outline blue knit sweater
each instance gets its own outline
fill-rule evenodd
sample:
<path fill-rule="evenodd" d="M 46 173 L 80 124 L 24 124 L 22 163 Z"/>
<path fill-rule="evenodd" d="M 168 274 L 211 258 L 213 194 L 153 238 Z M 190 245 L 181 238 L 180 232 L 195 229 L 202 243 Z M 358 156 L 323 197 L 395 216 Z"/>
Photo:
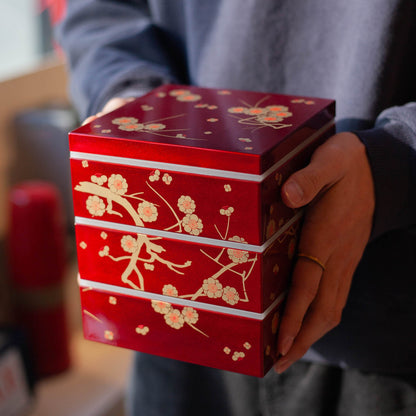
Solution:
<path fill-rule="evenodd" d="M 315 344 L 304 358 L 379 372 L 416 372 L 416 103 L 410 103 L 416 96 L 416 2 L 412 0 L 243 0 L 151 0 L 147 2 L 136 0 L 73 0 L 68 2 L 67 16 L 59 29 L 58 38 L 68 58 L 73 100 L 82 118 L 99 111 L 110 97 L 139 95 L 162 83 L 171 82 L 221 88 L 231 88 L 333 98 L 337 100 L 337 130 L 354 130 L 366 145 L 375 182 L 376 208 L 372 237 L 354 277 L 349 299 L 340 325 Z"/>

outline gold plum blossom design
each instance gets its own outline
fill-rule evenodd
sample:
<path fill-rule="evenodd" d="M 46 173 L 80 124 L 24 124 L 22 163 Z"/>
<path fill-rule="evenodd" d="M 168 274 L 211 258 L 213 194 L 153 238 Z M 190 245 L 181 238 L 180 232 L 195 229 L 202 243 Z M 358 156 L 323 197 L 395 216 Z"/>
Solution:
<path fill-rule="evenodd" d="M 154 172 L 153 170 L 149 176 L 149 181 L 154 182 L 159 180 L 160 178 L 160 171 L 158 170 L 154 170 Z"/>
<path fill-rule="evenodd" d="M 171 309 L 165 314 L 164 315 L 165 323 L 175 329 L 181 329 L 185 322 L 184 318 L 181 313 L 178 309 Z"/>
<path fill-rule="evenodd" d="M 192 235 L 198 235 L 202 232 L 203 228 L 202 220 L 196 215 L 194 214 L 186 214 L 186 216 L 182 219 L 182 223 L 185 231 Z"/>
<path fill-rule="evenodd" d="M 104 201 L 100 198 L 98 196 L 94 195 L 95 196 L 90 196 L 87 198 L 86 205 L 87 209 L 92 216 L 103 216 L 105 212 L 105 206 Z"/>
<path fill-rule="evenodd" d="M 105 245 L 107 246 L 105 246 L 100 250 L 98 254 L 99 254 L 100 257 L 104 257 L 109 255 L 109 246 Z"/>
<path fill-rule="evenodd" d="M 300 98 L 295 98 L 297 99 L 293 99 L 292 98 L 291 103 L 303 103 L 307 105 L 312 105 L 316 103 L 312 100 L 307 100 Z"/>
<path fill-rule="evenodd" d="M 249 252 L 244 250 L 229 248 L 227 251 L 228 256 L 233 263 L 241 264 L 242 263 L 246 263 L 248 260 L 249 256 Z M 247 243 L 243 238 L 236 236 L 233 237 L 228 240 L 242 243 Z"/>
<path fill-rule="evenodd" d="M 149 327 L 142 324 L 140 324 L 135 328 L 135 332 L 138 334 L 142 335 L 146 335 L 148 334 L 150 330 Z"/>
<path fill-rule="evenodd" d="M 108 180 L 109 189 L 113 192 L 119 195 L 123 195 L 127 192 L 128 184 L 127 186 L 127 181 L 119 174 L 112 174 Z M 103 183 L 98 183 L 101 184 Z"/>
<path fill-rule="evenodd" d="M 198 313 L 194 308 L 190 307 L 184 307 L 182 311 L 182 314 L 184 318 L 184 321 L 189 324 L 194 324 L 197 322 L 199 317 Z"/>
<path fill-rule="evenodd" d="M 176 98 L 176 100 L 184 102 L 193 102 L 201 100 L 201 96 L 197 94 L 193 94 L 191 91 L 183 89 L 174 89 L 169 92 L 169 95 Z"/>
<path fill-rule="evenodd" d="M 185 324 L 189 326 L 196 331 L 207 337 L 209 336 L 203 332 L 194 325 L 198 322 L 199 316 L 198 312 L 192 307 L 186 306 L 180 311 L 179 309 L 175 308 L 169 303 L 163 301 L 157 300 L 151 300 L 151 305 L 155 312 L 163 315 L 166 324 L 172 328 L 177 330 L 182 328 Z"/>
<path fill-rule="evenodd" d="M 150 124 L 144 125 L 143 129 L 154 131 L 162 130 L 166 128 L 166 125 L 165 125 L 161 123 L 152 123 Z"/>
<path fill-rule="evenodd" d="M 121 245 L 124 251 L 128 252 L 129 253 L 134 253 L 137 249 L 137 244 L 138 246 L 137 240 L 130 235 L 125 235 L 127 236 L 123 236 L 121 240 Z"/>
<path fill-rule="evenodd" d="M 270 98 L 266 96 L 261 99 L 253 106 L 243 102 L 244 105 L 232 107 L 228 109 L 228 111 L 232 117 L 236 118 L 240 124 L 251 126 L 255 129 L 266 127 L 269 127 L 275 129 L 279 129 L 292 126 L 290 124 L 286 124 L 285 120 L 293 115 L 287 106 L 281 105 L 269 105 L 264 107 L 260 107 L 260 104 Z M 240 141 L 250 142 L 243 138 L 239 138 Z"/>
<path fill-rule="evenodd" d="M 156 300 L 152 300 L 151 303 L 151 304 L 153 308 L 157 313 L 166 314 L 171 308 L 171 304 L 163 301 Z"/>
<path fill-rule="evenodd" d="M 154 204 L 147 201 L 144 201 L 138 204 L 138 212 L 141 219 L 145 222 L 153 222 L 157 220 L 158 212 L 156 207 Z"/>
<path fill-rule="evenodd" d="M 186 196 L 182 195 L 178 200 L 178 201 L 177 205 L 180 211 L 186 214 L 192 214 L 195 210 L 196 206 L 194 201 L 190 196 Z"/>
<path fill-rule="evenodd" d="M 116 171 L 107 177 L 95 172 L 90 181 L 81 182 L 75 187 L 76 191 L 87 194 L 85 202 L 88 210 L 92 216 L 115 215 L 130 216 L 136 226 L 145 227 L 147 223 L 158 221 L 162 211 L 160 206 L 164 204 L 172 214 L 172 223 L 165 226 L 164 230 L 190 234 L 196 236 L 203 234 L 203 220 L 198 215 L 197 204 L 191 194 L 179 194 L 175 197 L 170 193 L 164 194 L 162 190 L 174 179 L 174 174 L 163 172 L 159 169 L 149 169 L 146 179 L 141 183 L 142 188 L 131 190 L 127 180 Z M 206 275 L 202 276 L 198 287 L 191 293 L 180 293 L 171 283 L 163 286 L 163 295 L 182 298 L 189 298 L 192 302 L 202 297 L 231 306 L 250 301 L 246 289 L 246 282 L 250 277 L 258 260 L 258 254 L 242 249 L 220 247 L 215 254 L 200 249 L 201 253 L 218 268 L 214 271 L 210 270 Z M 119 241 L 125 253 L 117 257 L 112 247 L 105 246 L 99 250 L 99 255 L 116 262 L 126 262 L 125 268 L 121 275 L 121 281 L 138 290 L 145 290 L 145 270 L 151 273 L 159 263 L 165 265 L 176 274 L 182 275 L 192 263 L 189 259 L 180 265 L 170 260 L 160 237 L 152 237 L 142 234 L 123 235 Z M 196 325 L 199 318 L 197 311 L 189 307 L 174 307 L 168 302 L 152 301 L 153 310 L 163 315 L 165 324 L 174 329 L 179 329 L 188 326 L 206 336 Z M 231 239 L 229 235 L 230 221 L 235 212 L 235 208 L 231 206 L 223 206 L 216 211 L 220 222 L 213 224 L 220 239 L 241 245 L 246 243 L 243 237 L 234 235 Z M 231 185 L 227 183 L 220 185 L 224 192 L 231 192 Z"/>
<path fill-rule="evenodd" d="M 212 105 L 204 103 L 199 103 L 195 105 L 194 108 L 205 108 L 209 110 L 214 110 L 218 109 L 218 106 L 216 105 Z"/>
<path fill-rule="evenodd" d="M 170 185 L 172 181 L 172 176 L 166 173 L 165 173 L 162 178 L 162 180 L 166 185 Z"/>
<path fill-rule="evenodd" d="M 227 207 L 222 207 L 220 210 L 220 214 L 225 216 L 230 217 L 234 211 L 234 208 L 230 206 L 225 206 Z"/>
<path fill-rule="evenodd" d="M 133 117 L 121 117 L 112 120 L 112 123 L 118 125 L 123 125 L 134 124 L 138 123 L 138 119 Z"/>
<path fill-rule="evenodd" d="M 242 360 L 246 357 L 246 353 L 242 351 L 237 351 L 239 350 L 234 351 L 232 355 L 229 354 L 231 354 L 231 349 L 227 346 L 225 347 L 224 347 L 223 351 L 226 355 L 230 355 L 230 356 L 233 361 L 237 362 Z M 247 351 L 251 349 L 252 346 L 250 342 L 246 341 L 242 345 Z"/>
<path fill-rule="evenodd" d="M 87 211 L 93 216 L 115 215 L 123 217 L 127 213 L 131 218 L 136 226 L 144 227 L 146 223 L 156 222 L 158 218 L 158 210 L 156 204 L 147 198 L 142 198 L 143 192 L 128 193 L 128 184 L 126 179 L 118 173 L 110 175 L 108 181 L 83 181 L 74 187 L 76 191 L 88 194 L 85 201 Z M 178 264 L 165 258 L 164 254 L 166 250 L 157 241 L 159 237 L 151 237 L 141 234 L 131 235 L 122 236 L 121 245 L 123 249 L 129 256 L 114 257 L 110 252 L 110 247 L 106 246 L 98 251 L 98 256 L 108 258 L 114 261 L 127 261 L 128 263 L 121 275 L 121 281 L 138 290 L 145 290 L 144 277 L 140 266 L 149 271 L 153 271 L 156 263 L 162 263 L 175 273 L 182 275 L 185 273 L 180 269 L 187 269 L 192 263 L 189 259 L 182 264 Z M 149 182 L 145 181 L 144 185 L 166 204 L 173 215 L 174 224 L 165 229 L 169 230 L 176 228 L 178 232 L 187 232 L 200 233 L 202 229 L 202 222 L 197 218 L 190 218 L 185 227 L 172 206 L 150 185 L 152 176 L 159 177 L 162 173 L 157 169 L 150 174 Z M 112 207 L 118 205 L 121 211 L 117 211 Z M 137 276 L 137 282 L 131 279 L 133 275 Z M 102 178 L 103 175 L 95 174 L 95 178 Z"/>
<path fill-rule="evenodd" d="M 210 298 L 217 298 L 221 297 L 223 292 L 222 288 L 222 284 L 216 279 L 215 279 L 211 277 L 209 278 L 204 280 L 203 283 L 202 287 L 205 294 L 207 296 Z"/>
<path fill-rule="evenodd" d="M 172 138 L 182 138 L 188 140 L 207 140 L 205 139 L 201 139 L 191 138 L 177 131 L 184 131 L 187 129 L 169 129 L 165 122 L 172 119 L 184 116 L 186 114 L 179 114 L 177 115 L 171 116 L 160 119 L 148 121 L 141 121 L 137 118 L 128 116 L 116 118 L 112 120 L 112 124 L 116 125 L 119 130 L 130 132 L 134 132 L 150 134 L 163 137 Z M 177 99 L 181 101 L 197 101 L 202 97 L 190 93 L 188 94 L 178 95 Z M 152 111 L 149 107 L 146 111 Z"/>
<path fill-rule="evenodd" d="M 96 184 L 103 185 L 107 180 L 107 176 L 99 174 L 96 174 L 91 176 L 91 181 L 94 183 L 98 183 Z"/>
<path fill-rule="evenodd" d="M 245 357 L 245 353 L 244 352 L 240 352 L 236 351 L 233 353 L 232 360 L 235 361 L 240 361 Z"/>
<path fill-rule="evenodd" d="M 109 330 L 105 330 L 104 333 L 104 337 L 106 340 L 113 341 L 114 339 L 114 334 L 113 332 Z"/>
<path fill-rule="evenodd" d="M 178 292 L 176 288 L 173 285 L 169 284 L 163 287 L 162 293 L 167 296 L 177 297 L 178 296 Z"/>
<path fill-rule="evenodd" d="M 221 248 L 216 256 L 210 255 L 202 249 L 199 251 L 211 261 L 219 266 L 219 270 L 215 273 L 203 279 L 201 287 L 195 292 L 191 294 L 181 295 L 178 297 L 185 298 L 189 298 L 192 300 L 196 300 L 202 296 L 215 300 L 221 300 L 227 304 L 233 306 L 240 302 L 248 302 L 249 300 L 245 286 L 246 281 L 250 276 L 258 259 L 257 254 L 250 255 L 249 251 L 233 248 Z M 240 244 L 247 244 L 243 237 L 236 236 L 228 238 L 230 219 L 234 212 L 234 207 L 229 206 L 225 206 L 220 209 L 220 214 L 227 219 L 227 223 L 225 227 L 225 232 L 221 232 L 216 223 L 214 226 L 222 240 L 228 240 Z M 229 272 L 237 279 L 235 283 L 242 287 L 240 293 L 235 286 L 223 285 L 220 280 L 223 276 Z M 245 267 L 242 271 L 233 269 Z"/>
<path fill-rule="evenodd" d="M 226 286 L 223 291 L 222 298 L 225 302 L 231 305 L 233 305 L 237 304 L 239 300 L 239 296 L 237 291 L 235 288 L 228 286 Z"/>

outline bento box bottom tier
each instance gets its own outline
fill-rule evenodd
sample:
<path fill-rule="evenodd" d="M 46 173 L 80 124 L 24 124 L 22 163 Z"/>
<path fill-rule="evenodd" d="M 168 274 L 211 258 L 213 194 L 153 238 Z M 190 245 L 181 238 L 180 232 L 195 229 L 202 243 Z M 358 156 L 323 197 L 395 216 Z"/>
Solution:
<path fill-rule="evenodd" d="M 258 377 L 263 377 L 271 368 L 276 359 L 276 336 L 284 295 L 277 299 L 265 313 L 261 314 L 221 307 L 215 307 L 188 301 L 175 303 L 175 298 L 157 295 L 126 289 L 121 293 L 112 291 L 111 285 L 98 284 L 79 278 L 84 336 L 86 339 L 151 354 L 210 367 Z"/>

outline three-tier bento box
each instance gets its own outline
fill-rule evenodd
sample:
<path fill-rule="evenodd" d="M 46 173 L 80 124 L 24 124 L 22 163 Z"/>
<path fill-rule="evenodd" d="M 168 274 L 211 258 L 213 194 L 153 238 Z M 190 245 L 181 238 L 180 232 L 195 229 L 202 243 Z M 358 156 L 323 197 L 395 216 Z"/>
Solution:
<path fill-rule="evenodd" d="M 70 152 L 80 289 L 84 334 L 87 339 L 198 364 L 261 377 L 270 369 L 275 359 L 276 335 L 288 285 L 303 212 L 285 207 L 280 198 L 280 187 L 291 173 L 306 165 L 314 149 L 334 132 L 335 105 L 332 100 L 176 85 L 164 85 L 114 111 L 70 132 Z"/>

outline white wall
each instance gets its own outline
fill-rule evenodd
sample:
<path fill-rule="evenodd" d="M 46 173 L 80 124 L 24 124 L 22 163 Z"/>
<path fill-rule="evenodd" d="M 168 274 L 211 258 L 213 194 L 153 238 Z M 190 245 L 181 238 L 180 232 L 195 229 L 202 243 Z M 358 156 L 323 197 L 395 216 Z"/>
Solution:
<path fill-rule="evenodd" d="M 25 73 L 34 67 L 39 64 L 41 58 L 40 53 L 40 26 L 38 0 L 0 0 L 0 80 Z"/>

